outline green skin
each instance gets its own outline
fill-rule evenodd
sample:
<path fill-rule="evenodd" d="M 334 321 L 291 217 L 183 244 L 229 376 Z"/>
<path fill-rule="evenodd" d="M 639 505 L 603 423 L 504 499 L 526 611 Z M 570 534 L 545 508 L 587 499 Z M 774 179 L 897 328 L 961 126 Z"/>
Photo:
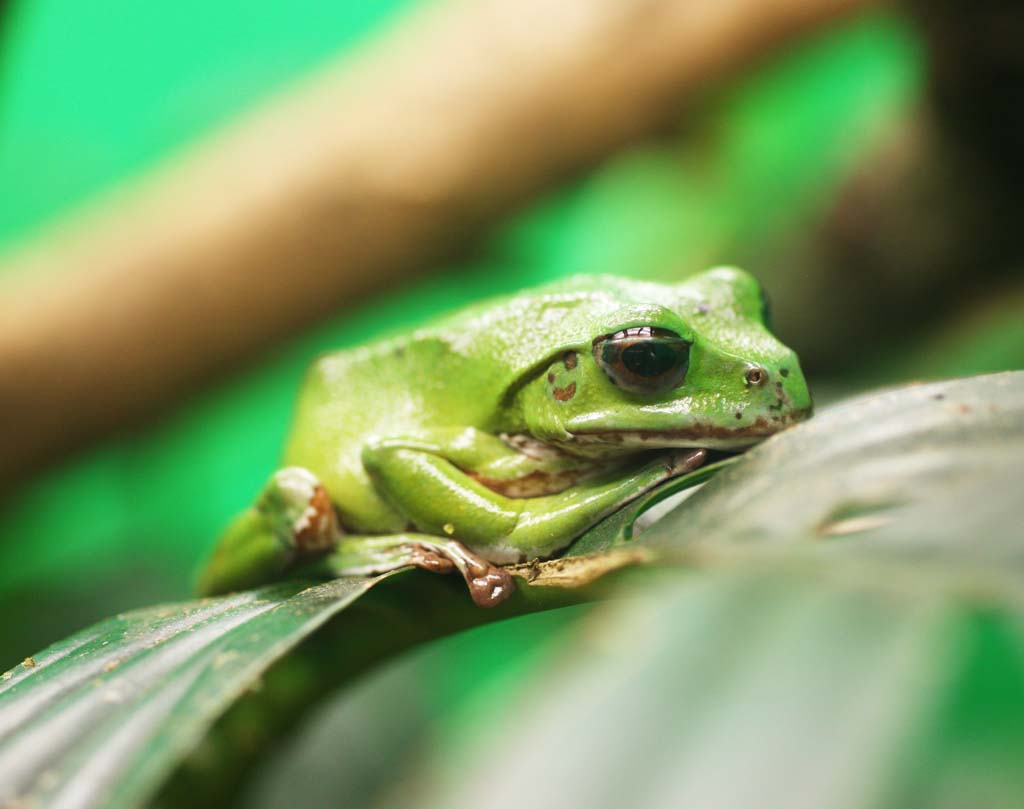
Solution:
<path fill-rule="evenodd" d="M 200 579 L 200 590 L 207 595 L 271 582 L 315 561 L 337 574 L 364 574 L 412 564 L 443 572 L 455 566 L 463 573 L 478 604 L 498 603 L 511 589 L 509 577 L 498 565 L 550 557 L 607 515 L 667 479 L 695 468 L 704 459 L 703 449 L 741 450 L 811 415 L 812 401 L 795 353 L 776 340 L 766 328 L 764 297 L 756 279 L 741 270 L 719 267 L 672 286 L 601 276 L 582 276 L 474 307 L 412 333 L 323 357 L 313 365 L 303 385 L 283 467 L 270 480 L 256 504 L 230 525 Z M 684 378 L 653 392 L 632 390 L 598 361 L 595 341 L 638 325 L 668 330 L 690 344 Z"/>

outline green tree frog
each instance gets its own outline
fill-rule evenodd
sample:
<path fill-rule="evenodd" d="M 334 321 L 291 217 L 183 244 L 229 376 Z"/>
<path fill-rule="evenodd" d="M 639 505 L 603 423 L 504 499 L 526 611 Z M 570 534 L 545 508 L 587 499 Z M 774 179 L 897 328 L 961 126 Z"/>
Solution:
<path fill-rule="evenodd" d="M 254 505 L 230 524 L 200 578 L 201 592 L 211 594 L 260 585 L 330 554 L 332 571 L 363 575 L 412 564 L 440 572 L 459 569 L 479 605 L 497 604 L 512 590 L 511 578 L 501 565 L 551 557 L 600 520 L 658 484 L 700 466 L 708 449 L 740 450 L 810 416 L 813 404 L 795 353 L 773 337 L 766 324 L 765 297 L 753 276 L 737 268 L 716 268 L 671 286 L 606 276 L 581 276 L 470 308 L 411 333 L 324 356 L 312 366 L 303 385 L 282 468 L 272 476 Z"/>

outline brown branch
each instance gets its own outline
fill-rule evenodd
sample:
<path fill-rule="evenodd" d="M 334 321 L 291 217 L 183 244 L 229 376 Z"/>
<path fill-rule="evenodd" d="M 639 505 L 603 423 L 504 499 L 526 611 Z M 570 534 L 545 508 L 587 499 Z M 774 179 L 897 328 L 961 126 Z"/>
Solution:
<path fill-rule="evenodd" d="M 867 0 L 452 0 L 405 18 L 399 27 L 141 180 L 94 205 L 8 258 L 0 300 L 0 483 L 46 458 L 143 415 L 273 341 L 434 262 L 467 235 L 556 179 L 667 123 L 688 96 L 805 31 L 867 5 Z"/>

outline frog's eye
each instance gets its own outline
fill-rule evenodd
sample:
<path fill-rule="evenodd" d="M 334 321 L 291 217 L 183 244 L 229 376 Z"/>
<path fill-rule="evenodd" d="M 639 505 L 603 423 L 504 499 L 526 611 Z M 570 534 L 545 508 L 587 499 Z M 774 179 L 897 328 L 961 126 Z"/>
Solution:
<path fill-rule="evenodd" d="M 670 330 L 647 326 L 628 328 L 594 340 L 593 349 L 595 360 L 612 382 L 619 387 L 629 392 L 645 394 L 661 393 L 680 386 L 688 370 L 690 343 Z"/>

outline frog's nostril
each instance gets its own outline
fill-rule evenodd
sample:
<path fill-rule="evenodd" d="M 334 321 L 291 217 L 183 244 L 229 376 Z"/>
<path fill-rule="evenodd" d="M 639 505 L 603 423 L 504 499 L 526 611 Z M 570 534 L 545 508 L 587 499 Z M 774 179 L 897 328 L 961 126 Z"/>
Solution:
<path fill-rule="evenodd" d="M 745 381 L 748 387 L 759 387 L 765 384 L 768 379 L 768 375 L 764 368 L 758 367 L 752 367 L 747 370 L 745 374 Z"/>

